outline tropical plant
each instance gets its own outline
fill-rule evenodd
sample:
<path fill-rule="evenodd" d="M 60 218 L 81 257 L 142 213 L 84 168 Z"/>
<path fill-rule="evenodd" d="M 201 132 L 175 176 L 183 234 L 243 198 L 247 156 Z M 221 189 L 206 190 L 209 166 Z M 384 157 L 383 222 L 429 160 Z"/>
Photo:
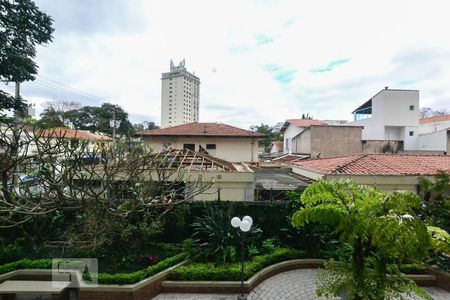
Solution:
<path fill-rule="evenodd" d="M 414 282 L 406 278 L 401 273 L 394 275 L 388 275 L 387 269 L 388 265 L 398 265 L 406 259 L 419 261 L 427 257 L 431 245 L 430 238 L 426 225 L 414 214 L 421 205 L 421 201 L 415 194 L 399 192 L 386 194 L 370 187 L 358 185 L 349 179 L 339 181 L 321 181 L 309 186 L 301 196 L 302 208 L 293 214 L 292 221 L 293 226 L 300 228 L 310 223 L 326 224 L 333 227 L 339 235 L 340 241 L 349 245 L 352 249 L 352 255 L 349 263 L 338 264 L 334 263 L 328 264 L 326 271 L 319 282 L 318 295 L 337 296 L 345 292 L 347 299 L 383 299 L 397 297 L 403 293 L 413 291 L 426 297 L 425 293 L 415 286 Z"/>
<path fill-rule="evenodd" d="M 236 247 L 240 245 L 241 241 L 241 237 L 239 235 L 239 231 L 232 227 L 230 222 L 231 218 L 231 210 L 226 211 L 216 206 L 205 206 L 205 215 L 196 218 L 192 226 L 194 229 L 194 233 L 192 237 L 201 250 L 202 255 L 201 257 L 207 260 L 217 262 L 215 263 L 224 262 L 222 263 L 237 261 L 237 251 Z M 245 234 L 247 244 L 252 245 L 259 239 L 261 231 L 258 227 L 254 225 L 249 232 Z"/>
<path fill-rule="evenodd" d="M 447 231 L 450 231 L 450 174 L 444 172 L 440 172 L 431 179 L 424 177 L 419 177 L 418 194 L 424 203 L 419 210 L 420 217 L 429 225 L 437 226 Z"/>

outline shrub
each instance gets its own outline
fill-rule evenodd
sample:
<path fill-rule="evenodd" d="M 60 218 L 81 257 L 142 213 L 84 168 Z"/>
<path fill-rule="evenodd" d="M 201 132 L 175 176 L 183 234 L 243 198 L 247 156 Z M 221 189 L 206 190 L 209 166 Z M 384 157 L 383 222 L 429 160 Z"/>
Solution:
<path fill-rule="evenodd" d="M 183 261 L 186 257 L 186 253 L 182 253 L 175 256 L 163 260 L 158 263 L 147 268 L 146 269 L 130 273 L 119 273 L 115 274 L 101 273 L 94 275 L 94 279 L 96 276 L 99 284 L 132 284 L 154 275 L 158 273 Z"/>
<path fill-rule="evenodd" d="M 212 263 L 193 263 L 188 265 L 179 267 L 171 271 L 169 278 L 173 280 L 193 281 L 198 280 L 227 281 L 239 281 L 240 277 L 241 267 L 240 263 L 224 264 L 216 265 Z M 248 279 L 262 269 L 270 265 L 280 262 L 293 259 L 304 258 L 307 254 L 303 251 L 285 248 L 274 249 L 272 253 L 254 257 L 249 261 L 245 262 L 244 267 L 244 278 Z"/>
<path fill-rule="evenodd" d="M 19 269 L 48 269 L 52 268 L 52 260 L 50 259 L 43 259 L 33 260 L 27 259 L 23 259 L 18 261 L 5 264 L 0 266 L 0 274 L 6 273 Z"/>

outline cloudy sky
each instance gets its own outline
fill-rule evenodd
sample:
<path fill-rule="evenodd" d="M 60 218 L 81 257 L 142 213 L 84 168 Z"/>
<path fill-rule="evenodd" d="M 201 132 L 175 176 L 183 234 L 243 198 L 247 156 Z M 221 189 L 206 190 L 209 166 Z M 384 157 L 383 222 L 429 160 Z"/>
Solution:
<path fill-rule="evenodd" d="M 321 1 L 231 0 L 226 1 L 198 0 L 187 1 L 111 0 L 36 0 L 37 5 L 54 18 L 54 42 L 38 50 L 39 75 L 36 82 L 23 84 L 22 94 L 36 104 L 39 112 L 44 101 L 72 100 L 87 105 L 97 105 L 106 101 L 119 105 L 129 112 L 132 121 L 137 122 L 145 120 L 160 123 L 161 73 L 169 71 L 169 61 L 186 59 L 186 67 L 201 79 L 200 102 L 200 122 L 222 122 L 246 128 L 253 124 L 273 124 L 308 113 L 319 119 L 351 119 L 351 111 L 384 87 L 420 90 L 421 107 L 450 108 L 450 21 L 448 17 L 449 5 L 447 1 L 388 1 L 340 0 Z M 12 92 L 12 87 L 1 87 Z"/>

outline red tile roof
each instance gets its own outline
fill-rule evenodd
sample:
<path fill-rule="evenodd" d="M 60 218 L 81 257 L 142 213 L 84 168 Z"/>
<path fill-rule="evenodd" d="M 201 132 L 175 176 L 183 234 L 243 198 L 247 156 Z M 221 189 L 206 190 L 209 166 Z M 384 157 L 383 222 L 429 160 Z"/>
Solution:
<path fill-rule="evenodd" d="M 220 137 L 250 137 L 263 138 L 264 136 L 263 134 L 248 130 L 241 129 L 236 127 L 220 123 L 189 123 L 180 125 L 161 129 L 158 129 L 138 132 L 134 135 L 139 136 L 147 137 L 164 136 L 200 136 L 205 137 L 209 136 Z"/>
<path fill-rule="evenodd" d="M 323 174 L 337 174 L 360 175 L 434 175 L 441 171 L 450 172 L 450 156 L 446 155 L 417 155 L 395 154 L 367 154 L 363 155 L 357 155 L 301 161 L 294 162 L 292 166 L 303 168 Z"/>
<path fill-rule="evenodd" d="M 446 121 L 450 121 L 450 114 L 448 115 L 437 116 L 425 118 L 418 119 L 421 124 L 437 122 Z"/>
<path fill-rule="evenodd" d="M 108 141 L 112 140 L 110 137 L 103 135 L 92 133 L 88 131 L 71 129 L 61 128 L 63 127 L 57 127 L 59 128 L 55 128 L 44 130 L 38 133 L 39 134 L 43 136 L 50 137 L 60 137 L 68 139 L 75 139 L 95 141 Z"/>

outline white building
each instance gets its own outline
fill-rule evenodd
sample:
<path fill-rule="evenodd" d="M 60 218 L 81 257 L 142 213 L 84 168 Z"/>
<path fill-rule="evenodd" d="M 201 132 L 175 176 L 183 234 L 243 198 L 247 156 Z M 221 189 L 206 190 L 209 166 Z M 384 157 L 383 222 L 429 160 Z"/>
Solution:
<path fill-rule="evenodd" d="M 450 150 L 450 115 L 444 115 L 442 116 L 438 116 L 426 118 L 421 118 L 419 121 L 420 125 L 419 130 L 419 146 L 418 150 L 427 151 L 432 151 L 443 152 L 448 154 Z"/>
<path fill-rule="evenodd" d="M 296 136 L 302 132 L 307 128 L 312 125 L 325 125 L 325 123 L 321 121 L 317 120 L 305 119 L 287 119 L 280 131 L 283 135 L 283 143 L 284 141 L 283 150 L 283 154 L 291 154 L 293 149 L 292 148 L 292 139 Z"/>
<path fill-rule="evenodd" d="M 353 111 L 354 117 L 354 121 L 347 124 L 349 125 L 364 126 L 362 133 L 362 140 L 396 140 L 403 141 L 404 151 L 410 151 L 419 150 L 419 90 L 401 90 L 384 88 L 370 99 Z"/>
<path fill-rule="evenodd" d="M 161 127 L 164 128 L 199 121 L 199 93 L 200 79 L 186 70 L 184 60 L 182 60 L 176 67 L 171 60 L 170 68 L 170 72 L 162 73 L 161 110 Z"/>

